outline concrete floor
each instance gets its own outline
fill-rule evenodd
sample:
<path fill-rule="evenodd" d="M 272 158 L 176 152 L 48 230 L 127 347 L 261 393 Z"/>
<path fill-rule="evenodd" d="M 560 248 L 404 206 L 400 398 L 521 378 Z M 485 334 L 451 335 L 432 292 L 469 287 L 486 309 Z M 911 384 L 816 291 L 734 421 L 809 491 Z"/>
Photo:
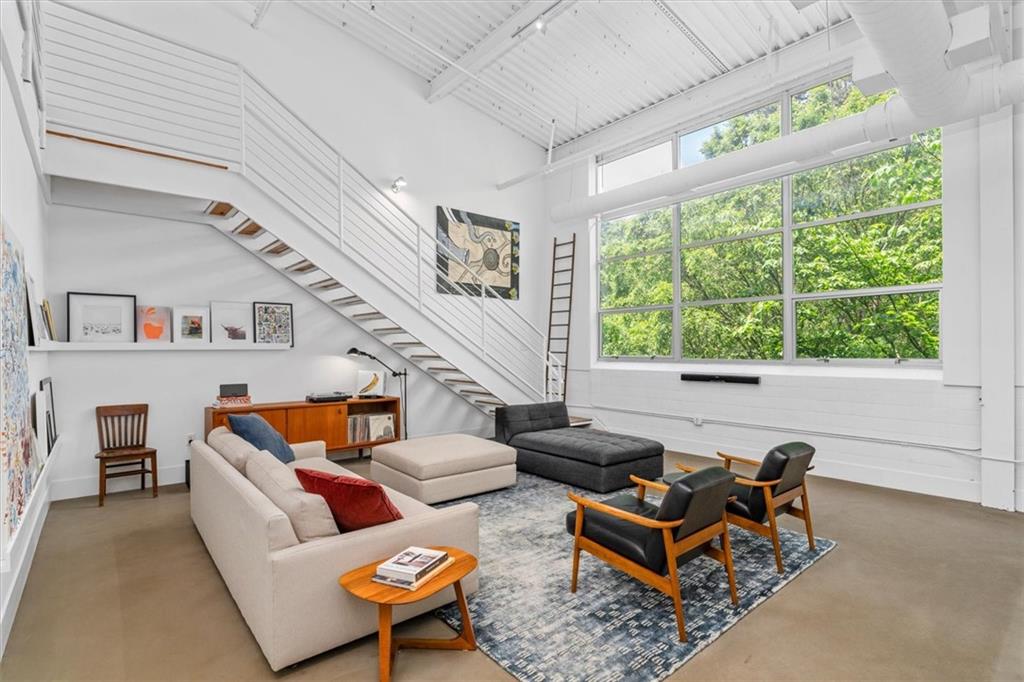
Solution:
<path fill-rule="evenodd" d="M 819 478 L 810 482 L 815 531 L 838 541 L 838 548 L 701 652 L 669 679 L 726 680 L 1024 680 L 1024 515 L 983 509 L 977 505 Z M 157 500 L 138 492 L 111 495 L 101 510 L 93 497 L 59 502 L 51 506 L 0 671 L 2 680 L 226 680 L 287 679 L 376 680 L 376 637 L 367 637 L 276 674 L 269 669 L 189 519 L 187 490 L 181 485 L 163 488 Z M 502 680 L 511 678 L 482 652 L 403 651 L 396 657 L 394 680 Z M 449 636 L 448 628 L 429 615 L 396 627 L 397 636 Z M 707 461 L 668 453 L 666 467 L 677 461 L 703 464 Z M 801 521 L 785 516 L 783 524 L 801 531 Z M 363 474 L 368 467 L 365 461 L 350 467 Z"/>

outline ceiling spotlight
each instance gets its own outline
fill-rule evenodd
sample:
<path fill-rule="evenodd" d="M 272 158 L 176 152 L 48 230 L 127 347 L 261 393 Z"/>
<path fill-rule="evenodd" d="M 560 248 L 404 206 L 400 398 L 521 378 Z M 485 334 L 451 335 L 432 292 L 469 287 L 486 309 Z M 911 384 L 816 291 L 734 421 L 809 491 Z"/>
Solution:
<path fill-rule="evenodd" d="M 543 18 L 544 17 L 539 17 L 534 24 L 534 28 L 542 34 L 546 34 L 547 25 Z"/>
<path fill-rule="evenodd" d="M 398 176 L 393 182 L 391 186 L 391 191 L 396 194 L 406 187 L 408 183 L 403 176 Z"/>

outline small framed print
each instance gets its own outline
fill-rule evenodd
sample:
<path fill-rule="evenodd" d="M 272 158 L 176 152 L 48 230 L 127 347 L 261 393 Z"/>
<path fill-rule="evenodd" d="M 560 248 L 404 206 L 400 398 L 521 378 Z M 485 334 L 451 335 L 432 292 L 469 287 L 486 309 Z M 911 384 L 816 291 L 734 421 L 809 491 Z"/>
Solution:
<path fill-rule="evenodd" d="M 245 302 L 212 301 L 210 305 L 210 323 L 211 339 L 214 344 L 227 345 L 253 344 L 253 323 L 252 304 Z"/>
<path fill-rule="evenodd" d="M 134 295 L 75 292 L 67 292 L 67 303 L 68 341 L 73 342 L 136 342 L 136 299 Z"/>
<path fill-rule="evenodd" d="M 173 313 L 172 333 L 174 343 L 208 343 L 210 339 L 210 332 L 209 323 L 210 313 L 208 307 L 194 306 L 174 306 Z"/>
<path fill-rule="evenodd" d="M 141 343 L 162 342 L 170 342 L 172 338 L 172 308 L 163 306 L 138 305 L 136 310 L 137 328 L 137 341 Z"/>
<path fill-rule="evenodd" d="M 292 303 L 256 302 L 253 305 L 253 325 L 255 335 L 254 339 L 256 344 L 285 344 L 294 347 L 293 309 Z"/>

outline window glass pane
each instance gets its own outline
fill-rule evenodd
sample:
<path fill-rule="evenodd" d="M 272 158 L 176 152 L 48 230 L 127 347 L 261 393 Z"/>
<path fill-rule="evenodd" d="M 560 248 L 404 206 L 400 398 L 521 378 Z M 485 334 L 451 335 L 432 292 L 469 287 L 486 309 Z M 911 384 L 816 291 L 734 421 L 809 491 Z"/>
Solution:
<path fill-rule="evenodd" d="M 937 359 L 939 352 L 939 296 L 937 292 L 896 294 L 804 301 L 796 301 L 797 357 L 870 358 L 894 359 L 903 358 Z"/>
<path fill-rule="evenodd" d="M 659 356 L 663 357 L 672 356 L 672 315 L 669 309 L 627 313 L 610 313 L 601 315 L 601 355 L 605 357 L 624 356 L 647 357 Z"/>
<path fill-rule="evenodd" d="M 601 226 L 600 249 L 600 257 L 605 258 L 672 248 L 672 208 L 666 207 L 644 213 L 605 222 Z"/>
<path fill-rule="evenodd" d="M 680 205 L 681 244 L 732 236 L 780 227 L 782 222 L 782 196 L 781 181 L 775 180 L 765 183 L 748 186 L 685 202 Z"/>
<path fill-rule="evenodd" d="M 866 96 L 854 85 L 851 76 L 845 76 L 833 81 L 816 86 L 806 91 L 793 95 L 791 100 L 792 122 L 792 130 L 795 132 L 858 113 L 874 105 L 888 100 L 897 91 L 893 89 L 871 96 Z"/>
<path fill-rule="evenodd" d="M 603 192 L 646 179 L 672 170 L 672 144 L 670 140 L 665 142 L 610 162 L 601 164 L 598 168 L 598 192 Z"/>
<path fill-rule="evenodd" d="M 940 205 L 927 208 L 794 230 L 794 288 L 799 293 L 907 285 L 942 281 L 942 210 Z"/>
<path fill-rule="evenodd" d="M 816 221 L 860 212 L 942 198 L 942 157 L 941 130 L 935 129 L 914 136 L 913 143 L 904 146 L 809 170 L 793 175 L 793 222 L 798 223 Z"/>
<path fill-rule="evenodd" d="M 782 293 L 782 236 L 777 234 L 767 236 L 720 243 L 705 247 L 683 249 L 681 253 L 681 297 L 683 301 L 693 301 L 778 295 Z"/>
<path fill-rule="evenodd" d="M 680 167 L 693 165 L 714 157 L 768 140 L 777 138 L 780 134 L 780 120 L 779 105 L 775 103 L 687 134 L 680 136 L 679 159 Z"/>
<path fill-rule="evenodd" d="M 681 311 L 682 339 L 682 357 L 695 359 L 749 359 L 772 360 L 781 359 L 783 354 L 783 310 L 781 300 L 685 307 Z"/>
<path fill-rule="evenodd" d="M 673 299 L 672 272 L 672 254 L 666 253 L 649 256 L 607 261 L 600 264 L 600 304 L 602 309 L 650 306 L 654 305 L 671 304 Z"/>

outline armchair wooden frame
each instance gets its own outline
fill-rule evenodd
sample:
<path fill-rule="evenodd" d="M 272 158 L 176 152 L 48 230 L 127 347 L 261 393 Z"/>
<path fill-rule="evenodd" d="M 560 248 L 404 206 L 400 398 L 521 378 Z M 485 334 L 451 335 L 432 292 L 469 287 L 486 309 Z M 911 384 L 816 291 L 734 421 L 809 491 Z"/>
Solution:
<path fill-rule="evenodd" d="M 755 489 L 760 489 L 764 497 L 767 511 L 767 526 L 738 515 L 727 512 L 726 517 L 729 523 L 768 538 L 772 541 L 778 574 L 785 573 L 778 530 L 776 509 L 800 498 L 802 509 L 791 505 L 784 512 L 804 521 L 809 547 L 814 552 L 815 545 L 806 479 L 802 480 L 800 485 L 777 496 L 773 495 L 772 490 L 782 480 L 758 481 L 738 476 L 734 482 Z M 730 471 L 733 461 L 759 468 L 762 462 L 718 451 L 717 455 L 724 460 L 724 467 Z M 696 468 L 677 463 L 676 467 L 680 470 L 689 473 L 693 472 Z M 808 466 L 807 471 L 813 470 L 814 466 Z"/>
<path fill-rule="evenodd" d="M 585 551 L 670 597 L 673 602 L 680 641 L 687 641 L 681 591 L 678 574 L 677 557 L 704 544 L 704 553 L 723 564 L 727 573 L 732 604 L 737 604 L 738 600 L 727 521 L 724 513 L 721 521 L 675 541 L 674 532 L 685 520 L 660 521 L 635 514 L 568 492 L 568 498 L 577 504 L 575 520 L 571 593 L 577 592 L 580 552 Z M 668 575 L 664 576 L 589 539 L 582 536 L 584 514 L 587 509 L 610 515 L 653 530 L 660 530 L 665 547 Z M 638 499 L 643 500 L 648 488 L 667 493 L 669 486 L 630 475 L 631 481 L 638 485 Z M 721 537 L 721 549 L 713 547 L 709 543 L 716 537 Z"/>

